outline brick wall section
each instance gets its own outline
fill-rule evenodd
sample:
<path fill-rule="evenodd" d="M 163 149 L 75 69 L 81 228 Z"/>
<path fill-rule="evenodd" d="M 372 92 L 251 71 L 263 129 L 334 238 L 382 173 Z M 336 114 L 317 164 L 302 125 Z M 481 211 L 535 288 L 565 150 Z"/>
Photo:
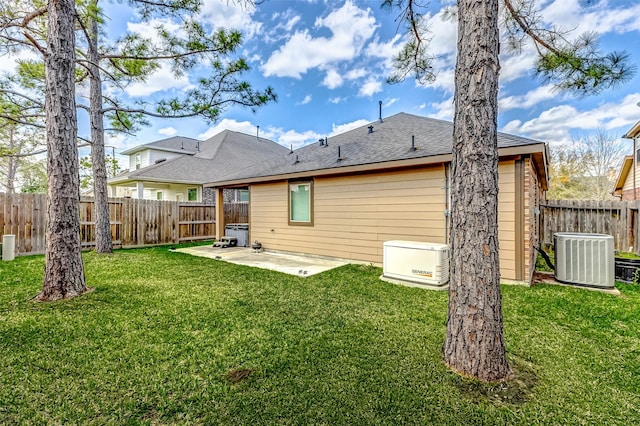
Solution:
<path fill-rule="evenodd" d="M 208 187 L 204 187 L 202 191 L 202 202 L 205 204 L 215 204 L 215 192 L 214 188 Z"/>

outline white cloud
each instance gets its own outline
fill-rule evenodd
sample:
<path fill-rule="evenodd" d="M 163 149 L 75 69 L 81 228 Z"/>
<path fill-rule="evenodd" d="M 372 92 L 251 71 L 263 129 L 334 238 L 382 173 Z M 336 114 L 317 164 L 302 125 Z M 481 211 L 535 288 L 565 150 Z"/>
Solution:
<path fill-rule="evenodd" d="M 453 97 L 449 97 L 449 98 L 441 102 L 437 103 L 432 103 L 431 106 L 436 112 L 431 116 L 434 118 L 451 121 L 453 120 L 454 112 L 454 106 Z"/>
<path fill-rule="evenodd" d="M 167 128 L 162 128 L 158 130 L 158 133 L 162 135 L 169 136 L 173 136 L 177 134 L 178 132 L 175 128 L 171 127 L 165 127 Z"/>
<path fill-rule="evenodd" d="M 322 83 L 322 84 L 330 89 L 334 89 L 341 86 L 343 83 L 343 79 L 341 75 L 334 69 L 329 69 Z"/>
<path fill-rule="evenodd" d="M 347 0 L 341 8 L 334 10 L 324 18 L 317 18 L 315 25 L 316 29 L 327 28 L 332 32 L 331 37 L 319 37 L 315 38 L 306 30 L 296 32 L 285 44 L 275 51 L 261 68 L 265 76 L 291 77 L 300 79 L 302 74 L 313 68 L 326 66 L 351 59 L 359 54 L 367 40 L 371 38 L 377 27 L 376 22 L 370 9 L 360 9 L 349 0 Z"/>
<path fill-rule="evenodd" d="M 505 111 L 516 108 L 530 108 L 543 101 L 553 99 L 559 96 L 554 89 L 554 85 L 546 85 L 535 88 L 523 95 L 501 97 L 499 100 L 499 111 Z"/>
<path fill-rule="evenodd" d="M 253 20 L 252 17 L 255 12 L 255 8 L 249 5 L 249 2 L 237 1 L 203 0 L 200 14 L 201 18 L 215 29 L 225 28 L 239 30 L 245 35 L 245 39 L 249 39 L 262 32 L 263 27 L 262 23 Z"/>
<path fill-rule="evenodd" d="M 587 6 L 583 7 L 584 2 L 577 0 L 555 0 L 542 10 L 541 15 L 549 22 L 553 22 L 560 25 L 564 28 L 570 30 L 579 26 L 580 32 L 587 32 L 594 31 L 601 34 L 609 32 L 623 33 L 640 30 L 640 21 L 638 17 L 640 14 L 640 5 L 636 4 L 626 7 L 615 7 L 615 2 L 602 1 L 595 7 L 591 8 Z"/>
<path fill-rule="evenodd" d="M 286 147 L 293 147 L 294 150 L 310 143 L 317 141 L 324 136 L 314 131 L 299 132 L 294 130 L 283 131 L 285 130 L 278 128 L 272 128 L 271 130 L 276 135 L 274 140 Z"/>
<path fill-rule="evenodd" d="M 232 119 L 227 119 L 225 118 L 212 127 L 197 136 L 198 139 L 208 139 L 217 134 L 225 130 L 230 130 L 239 132 L 247 134 L 255 134 L 257 129 L 255 125 L 248 121 L 239 121 Z M 264 137 L 269 138 L 269 136 L 266 136 L 261 129 L 260 135 Z"/>
<path fill-rule="evenodd" d="M 346 98 L 340 97 L 329 98 L 329 102 L 333 104 L 338 104 L 342 102 L 346 101 Z"/>
<path fill-rule="evenodd" d="M 295 130 L 285 130 L 281 128 L 267 126 L 261 127 L 259 132 L 260 136 L 274 141 L 288 148 L 292 147 L 296 149 L 308 143 L 317 141 L 322 135 L 316 132 L 312 131 L 299 132 Z M 197 136 L 200 139 L 207 139 L 225 130 L 231 130 L 241 132 L 247 134 L 256 134 L 257 129 L 256 125 L 248 121 L 238 121 L 231 119 L 223 119 L 217 124 Z"/>
<path fill-rule="evenodd" d="M 298 104 L 300 105 L 304 105 L 310 103 L 312 99 L 312 96 L 310 95 L 306 95 L 304 99 Z"/>
<path fill-rule="evenodd" d="M 359 90 L 358 96 L 365 97 L 374 95 L 374 94 L 382 91 L 382 82 L 374 80 L 369 80 L 362 85 Z"/>
<path fill-rule="evenodd" d="M 349 71 L 345 74 L 345 78 L 348 80 L 355 80 L 363 77 L 367 75 L 367 71 L 363 68 L 358 68 Z"/>
<path fill-rule="evenodd" d="M 168 63 L 162 63 L 159 69 L 152 74 L 143 82 L 136 82 L 129 85 L 124 90 L 128 95 L 133 97 L 142 96 L 149 96 L 160 91 L 174 89 L 183 89 L 189 86 L 189 81 L 187 76 L 183 75 L 179 77 L 174 76 Z M 181 33 L 181 27 L 176 23 L 166 19 L 154 19 L 147 23 L 139 22 L 140 23 L 127 22 L 127 30 L 155 42 L 161 42 L 157 34 L 157 29 L 160 25 L 167 31 L 171 33 Z M 111 94 L 112 89 L 108 89 L 108 94 Z"/>
<path fill-rule="evenodd" d="M 189 78 L 185 75 L 176 78 L 173 74 L 169 65 L 164 63 L 158 70 L 148 77 L 146 81 L 142 82 L 136 82 L 126 87 L 125 91 L 129 96 L 136 97 L 141 97 L 148 96 L 161 91 L 172 89 L 185 89 L 191 86 L 188 79 Z"/>
<path fill-rule="evenodd" d="M 365 125 L 371 121 L 360 119 L 352 122 L 341 124 L 340 125 L 332 124 L 332 131 L 329 136 L 334 136 Z"/>
<path fill-rule="evenodd" d="M 388 100 L 384 105 L 385 108 L 389 107 L 394 104 L 398 101 L 398 98 L 392 98 Z"/>
<path fill-rule="evenodd" d="M 290 32 L 297 23 L 301 20 L 300 16 L 294 16 L 286 22 L 286 23 L 283 27 L 285 31 Z"/>
<path fill-rule="evenodd" d="M 535 138 L 551 142 L 565 142 L 571 140 L 571 131 L 603 129 L 609 131 L 614 131 L 621 136 L 634 124 L 638 121 L 638 108 L 636 104 L 640 98 L 640 92 L 627 95 L 621 102 L 610 102 L 602 104 L 592 110 L 580 111 L 575 107 L 570 105 L 558 105 L 543 112 L 537 117 L 527 121 L 514 120 L 508 123 L 503 127 L 503 131 L 511 133 L 522 134 Z"/>

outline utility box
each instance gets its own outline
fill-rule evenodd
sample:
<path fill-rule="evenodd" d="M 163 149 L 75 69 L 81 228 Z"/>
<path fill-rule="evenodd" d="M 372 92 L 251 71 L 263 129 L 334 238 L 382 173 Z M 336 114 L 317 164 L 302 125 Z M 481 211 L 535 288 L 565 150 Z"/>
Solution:
<path fill-rule="evenodd" d="M 14 260 L 15 256 L 15 235 L 11 234 L 3 235 L 2 244 L 2 261 L 10 261 Z"/>
<path fill-rule="evenodd" d="M 555 277 L 560 282 L 576 284 L 600 288 L 613 288 L 615 279 L 614 236 L 602 234 L 574 233 L 554 233 L 555 269 Z"/>
<path fill-rule="evenodd" d="M 248 243 L 249 237 L 248 235 L 249 231 L 249 224 L 244 224 L 237 223 L 235 224 L 225 224 L 225 236 L 233 237 L 237 239 L 237 246 L 242 247 L 248 247 Z"/>
<path fill-rule="evenodd" d="M 444 244 L 394 240 L 385 242 L 383 246 L 383 277 L 393 279 L 435 286 L 443 286 L 449 282 L 449 247 Z"/>

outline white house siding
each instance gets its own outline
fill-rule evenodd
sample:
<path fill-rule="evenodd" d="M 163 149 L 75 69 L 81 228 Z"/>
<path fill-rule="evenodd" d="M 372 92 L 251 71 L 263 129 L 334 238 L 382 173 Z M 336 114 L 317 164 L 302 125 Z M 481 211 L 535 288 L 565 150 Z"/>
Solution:
<path fill-rule="evenodd" d="M 178 157 L 185 154 L 174 153 L 172 152 L 154 150 L 150 149 L 146 149 L 133 154 L 129 154 L 129 170 L 132 171 L 136 170 L 136 155 L 140 154 L 141 158 L 140 169 L 154 164 L 158 160 L 163 159 L 167 160 Z"/>

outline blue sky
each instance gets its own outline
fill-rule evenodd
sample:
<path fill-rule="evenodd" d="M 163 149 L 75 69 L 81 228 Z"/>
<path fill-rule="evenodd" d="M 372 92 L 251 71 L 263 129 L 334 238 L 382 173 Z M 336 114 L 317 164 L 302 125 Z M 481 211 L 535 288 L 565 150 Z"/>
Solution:
<path fill-rule="evenodd" d="M 240 108 L 229 108 L 217 125 L 210 125 L 200 119 L 151 120 L 152 125 L 129 137 L 108 137 L 107 144 L 119 150 L 175 135 L 204 139 L 226 128 L 254 134 L 258 125 L 261 135 L 294 148 L 377 119 L 379 100 L 383 102 L 383 116 L 404 112 L 451 120 L 453 115 L 453 71 L 455 64 L 456 23 L 441 19 L 441 8 L 456 2 L 432 0 L 425 18 L 429 20 L 437 80 L 431 85 L 419 86 L 412 81 L 390 86 L 384 81 L 390 70 L 390 58 L 402 43 L 402 34 L 397 33 L 396 13 L 381 9 L 379 0 L 267 0 L 255 8 L 247 8 L 228 0 L 205 0 L 200 18 L 213 29 L 222 25 L 242 31 L 244 35 L 243 53 L 253 69 L 246 76 L 256 89 L 272 85 L 278 96 L 278 102 L 259 109 L 256 113 Z M 505 53 L 501 56 L 501 72 L 499 130 L 541 140 L 555 145 L 600 129 L 619 137 L 640 119 L 640 73 L 624 86 L 594 96 L 582 98 L 559 93 L 535 78 L 533 71 L 534 48 L 528 44 L 519 54 Z M 634 1 L 601 1 L 588 7 L 583 0 L 538 0 L 544 18 L 568 29 L 579 27 L 575 32 L 598 31 L 602 50 L 626 50 L 635 64 L 640 64 L 640 4 Z M 186 90 L 198 74 L 173 79 L 168 69 L 161 69 L 146 82 L 127 87 L 119 96 L 152 99 Z M 110 19 L 107 35 L 113 39 L 127 30 L 149 35 L 150 25 L 140 23 L 125 4 L 103 5 Z M 80 122 L 80 133 L 86 133 L 87 125 Z M 167 26 L 179 31 L 179 26 L 164 21 Z"/>

